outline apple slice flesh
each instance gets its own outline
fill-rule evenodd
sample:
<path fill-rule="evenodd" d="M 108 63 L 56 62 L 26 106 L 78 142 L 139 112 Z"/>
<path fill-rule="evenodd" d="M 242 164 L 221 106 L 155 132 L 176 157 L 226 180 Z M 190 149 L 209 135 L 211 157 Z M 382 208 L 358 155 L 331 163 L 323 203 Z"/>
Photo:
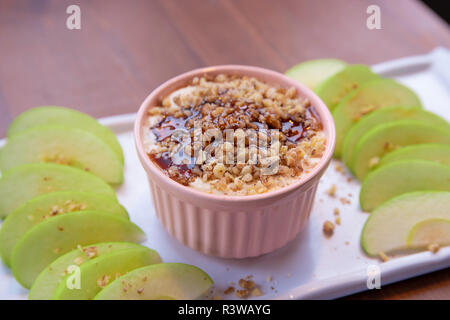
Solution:
<path fill-rule="evenodd" d="M 138 268 L 163 262 L 157 252 L 145 247 L 132 248 L 111 252 L 101 256 L 93 260 L 87 261 L 81 265 L 79 270 L 80 278 L 80 290 L 69 289 L 66 282 L 70 279 L 71 275 L 66 276 L 56 289 L 52 297 L 55 300 L 92 300 L 106 285 L 122 275 Z"/>
<path fill-rule="evenodd" d="M 15 209 L 30 199 L 42 194 L 59 191 L 79 191 L 104 195 L 116 198 L 114 189 L 103 180 L 91 174 L 84 171 L 66 166 L 54 164 L 44 164 L 32 164 L 20 166 L 4 173 L 0 181 L 0 218 L 4 218 Z"/>
<path fill-rule="evenodd" d="M 411 238 L 410 232 L 416 232 L 419 230 L 414 231 L 418 224 L 431 219 L 450 219 L 450 192 L 428 191 L 423 191 L 404 194 L 394 198 L 382 204 L 373 211 L 366 222 L 361 235 L 361 244 L 366 253 L 373 256 L 377 255 L 381 252 L 387 253 L 391 253 L 420 248 L 421 244 L 417 248 L 413 243 L 408 244 L 408 238 Z M 448 234 L 443 237 L 448 238 Z M 420 227 L 418 228 L 424 230 Z"/>
<path fill-rule="evenodd" d="M 349 93 L 357 88 L 363 83 L 378 78 L 378 76 L 371 71 L 370 68 L 364 65 L 351 65 L 346 67 L 329 78 L 320 83 L 315 89 L 315 91 L 318 95 L 328 107 L 331 110 Z"/>
<path fill-rule="evenodd" d="M 348 65 L 345 62 L 337 59 L 317 59 L 303 62 L 287 70 L 285 74 L 290 77 L 313 90 L 322 82 L 335 74 L 340 71 Z"/>
<path fill-rule="evenodd" d="M 445 165 L 429 161 L 419 160 L 404 160 L 391 163 L 376 169 L 367 176 L 362 184 L 360 195 L 360 203 L 363 211 L 371 211 L 384 202 L 394 197 L 404 193 L 425 190 L 431 190 L 450 191 L 450 167 Z"/>
<path fill-rule="evenodd" d="M 33 282 L 42 270 L 58 257 L 74 249 L 79 245 L 83 246 L 95 243 L 109 241 L 116 241 L 141 242 L 145 239 L 145 234 L 140 228 L 126 219 L 117 216 L 110 213 L 98 211 L 82 211 L 80 212 L 74 212 L 54 217 L 38 224 L 25 233 L 16 245 L 13 251 L 11 261 L 11 269 L 16 280 L 26 288 L 30 288 Z"/>
<path fill-rule="evenodd" d="M 163 263 L 144 267 L 135 270 L 117 279 L 105 287 L 95 298 L 97 300 L 151 300 L 160 299 L 163 297 L 170 297 L 177 300 L 189 300 L 196 299 L 206 294 L 211 287 L 213 282 L 209 275 L 200 269 L 191 265 L 176 263 Z"/>
<path fill-rule="evenodd" d="M 423 247 L 427 247 L 432 244 L 443 246 L 450 245 L 450 214 L 446 219 L 442 219 L 436 218 L 425 220 L 418 223 L 412 228 L 408 235 L 407 242 L 409 247 L 415 247 L 413 248 Z"/>
<path fill-rule="evenodd" d="M 61 256 L 54 261 L 41 272 L 34 282 L 30 290 L 28 297 L 31 300 L 50 300 L 57 287 L 66 276 L 69 266 L 74 265 L 80 266 L 87 261 L 95 260 L 96 258 L 115 251 L 132 248 L 142 248 L 142 246 L 138 244 L 130 242 L 103 242 L 77 248 Z"/>
<path fill-rule="evenodd" d="M 121 162 L 123 163 L 124 159 L 122 148 L 113 132 L 108 128 L 98 123 L 97 120 L 88 115 L 72 109 L 56 106 L 44 106 L 33 108 L 24 112 L 14 119 L 14 120 L 8 128 L 7 137 L 10 138 L 26 130 L 37 126 L 48 125 L 62 125 L 62 126 L 82 129 L 91 133 L 103 140 L 115 153 Z"/>
<path fill-rule="evenodd" d="M 379 125 L 399 120 L 420 120 L 426 123 L 432 123 L 438 126 L 444 127 L 448 125 L 447 121 L 436 115 L 428 111 L 416 108 L 394 107 L 384 107 L 386 108 L 379 109 L 365 116 L 359 121 L 352 126 L 345 136 L 342 146 L 342 160 L 348 167 L 352 166 L 352 160 L 355 147 L 362 136 L 369 131 Z"/>
<path fill-rule="evenodd" d="M 445 165 L 450 166 L 450 145 L 440 144 L 421 144 L 415 145 L 407 146 L 391 152 L 385 155 L 379 162 L 378 166 L 382 166 L 396 161 L 412 159 L 421 160 L 425 160 L 437 162 Z"/>
<path fill-rule="evenodd" d="M 346 135 L 352 126 L 360 120 L 364 116 L 375 110 L 386 107 L 397 106 L 402 106 L 406 108 L 421 108 L 421 101 L 413 91 L 392 79 L 377 79 L 363 84 L 359 89 L 345 97 L 333 111 L 333 116 L 336 126 L 336 141 L 335 156 L 341 156 L 342 149 L 342 145 Z"/>
<path fill-rule="evenodd" d="M 112 184 L 120 184 L 123 180 L 123 165 L 111 148 L 95 135 L 77 128 L 51 125 L 35 127 L 27 130 L 8 139 L 6 144 L 0 151 L 0 170 L 5 171 L 23 164 L 42 162 L 49 162 L 69 165 L 74 166 L 94 174 Z"/>
<path fill-rule="evenodd" d="M 67 191 L 65 192 L 57 192 L 46 194 L 33 198 L 12 212 L 1 225 L 0 232 L 0 253 L 5 264 L 9 266 L 12 252 L 15 245 L 26 232 L 35 225 L 49 218 L 70 212 L 89 210 L 97 210 L 112 213 L 122 217 L 128 219 L 128 214 L 124 207 L 119 204 L 116 199 L 108 196 L 76 191 Z"/>
<path fill-rule="evenodd" d="M 446 127 L 442 127 L 415 120 L 400 120 L 380 125 L 371 130 L 361 137 L 356 146 L 353 157 L 351 170 L 358 179 L 362 180 L 371 169 L 378 164 L 379 160 L 385 155 L 398 148 L 410 145 L 431 143 L 450 144 L 450 130 Z"/>

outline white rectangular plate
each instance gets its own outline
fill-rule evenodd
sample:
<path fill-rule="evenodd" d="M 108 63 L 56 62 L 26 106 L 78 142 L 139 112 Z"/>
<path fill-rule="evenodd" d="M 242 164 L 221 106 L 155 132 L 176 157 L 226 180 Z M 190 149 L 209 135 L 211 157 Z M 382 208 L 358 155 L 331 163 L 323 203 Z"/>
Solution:
<path fill-rule="evenodd" d="M 229 282 L 236 282 L 241 278 L 251 274 L 263 293 L 262 299 L 326 299 L 339 297 L 362 291 L 367 289 L 367 271 L 369 266 L 376 266 L 381 269 L 381 286 L 390 283 L 430 272 L 450 266 L 450 247 L 443 248 L 435 254 L 424 252 L 394 258 L 382 264 L 378 259 L 369 258 L 361 251 L 359 243 L 360 232 L 368 215 L 360 210 L 358 200 L 360 184 L 354 180 L 349 183 L 346 176 L 336 170 L 337 161 L 333 161 L 320 182 L 310 222 L 306 229 L 290 244 L 272 253 L 256 258 L 240 260 L 222 259 L 206 256 L 185 247 L 169 236 L 156 217 L 144 171 L 141 167 L 135 152 L 132 130 L 135 114 L 130 114 L 99 120 L 116 133 L 124 150 L 126 162 L 125 169 L 125 182 L 117 191 L 119 200 L 129 211 L 131 220 L 136 223 L 147 233 L 148 241 L 144 244 L 158 251 L 165 262 L 181 262 L 195 265 L 208 272 L 215 282 L 215 290 L 209 296 L 220 296 L 224 299 L 235 298 L 234 294 L 224 295 L 223 291 L 229 286 Z M 425 107 L 450 121 L 450 51 L 439 48 L 426 55 L 401 59 L 373 66 L 373 70 L 381 75 L 395 78 L 413 89 L 421 98 Z M 18 285 L 7 268 L 0 264 L 0 299 L 26 299 L 27 291 Z M 322 226 L 325 220 L 334 220 L 333 209 L 339 207 L 342 224 L 335 229 L 335 233 L 329 240 L 322 235 Z M 338 185 L 336 198 L 329 197 L 326 192 L 334 184 Z M 351 204 L 342 204 L 339 200 L 342 196 L 351 200 Z"/>

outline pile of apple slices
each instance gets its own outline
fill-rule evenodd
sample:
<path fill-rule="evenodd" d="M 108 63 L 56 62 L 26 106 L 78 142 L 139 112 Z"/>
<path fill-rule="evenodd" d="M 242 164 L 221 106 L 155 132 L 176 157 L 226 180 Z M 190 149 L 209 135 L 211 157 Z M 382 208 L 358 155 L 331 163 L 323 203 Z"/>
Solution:
<path fill-rule="evenodd" d="M 336 140 L 335 157 L 341 159 L 355 177 L 362 182 L 360 197 L 361 209 L 371 213 L 362 232 L 361 244 L 367 254 L 372 255 L 420 250 L 432 245 L 443 246 L 450 244 L 450 126 L 447 121 L 430 112 L 423 110 L 420 100 L 413 91 L 392 79 L 383 78 L 371 72 L 369 67 L 362 65 L 350 65 L 337 59 L 319 59 L 302 63 L 288 70 L 287 75 L 306 85 L 317 93 L 332 112 L 336 127 Z"/>
<path fill-rule="evenodd" d="M 123 166 L 124 158 L 122 150 L 113 132 L 98 123 L 94 118 L 77 111 L 60 107 L 38 107 L 25 112 L 16 118 L 8 129 L 6 145 L 0 151 L 0 169 L 3 173 L 21 164 L 40 163 L 54 163 L 67 165 L 87 171 L 101 178 L 111 184 L 117 185 L 123 182 Z"/>
<path fill-rule="evenodd" d="M 0 218 L 5 218 L 0 229 L 0 252 L 3 262 L 10 267 L 15 278 L 24 288 L 31 288 L 29 299 L 139 299 L 169 298 L 174 299 L 191 299 L 199 297 L 210 288 L 212 281 L 206 273 L 192 266 L 181 264 L 162 263 L 158 253 L 138 244 L 146 239 L 144 232 L 136 225 L 129 221 L 128 213 L 118 201 L 114 190 L 109 183 L 117 184 L 122 182 L 123 153 L 118 141 L 112 132 L 92 118 L 76 111 L 59 107 L 40 107 L 24 113 L 15 120 L 9 129 L 7 143 L 0 151 L 0 165 L 2 172 L 0 183 Z"/>

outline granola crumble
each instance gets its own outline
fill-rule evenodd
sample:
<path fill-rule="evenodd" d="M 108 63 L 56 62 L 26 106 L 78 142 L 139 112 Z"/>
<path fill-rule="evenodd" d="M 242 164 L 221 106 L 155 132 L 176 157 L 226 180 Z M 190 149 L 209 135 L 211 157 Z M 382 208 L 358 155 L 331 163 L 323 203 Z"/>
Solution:
<path fill-rule="evenodd" d="M 320 121 L 308 99 L 298 97 L 295 88 L 274 87 L 254 78 L 242 76 L 221 74 L 214 77 L 206 75 L 200 78 L 195 78 L 186 86 L 172 93 L 150 109 L 144 135 L 144 144 L 149 157 L 172 179 L 182 184 L 205 192 L 232 195 L 244 195 L 259 194 L 286 186 L 296 181 L 298 177 L 312 169 L 319 161 L 326 147 L 326 141 Z M 212 132 L 219 132 L 226 136 L 220 142 Z M 272 170 L 276 162 L 276 170 L 267 175 L 267 169 Z M 184 133 L 183 138 L 178 135 Z"/>

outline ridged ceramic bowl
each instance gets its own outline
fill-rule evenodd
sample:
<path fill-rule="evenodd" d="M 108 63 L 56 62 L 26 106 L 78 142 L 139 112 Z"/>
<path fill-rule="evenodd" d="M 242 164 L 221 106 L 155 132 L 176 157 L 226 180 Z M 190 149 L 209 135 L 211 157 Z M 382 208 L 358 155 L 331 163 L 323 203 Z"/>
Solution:
<path fill-rule="evenodd" d="M 242 258 L 258 256 L 272 251 L 283 246 L 295 238 L 306 225 L 312 208 L 317 186 L 332 157 L 335 143 L 335 126 L 331 115 L 327 107 L 311 90 L 278 72 L 256 67 L 233 65 L 224 65 L 197 69 L 178 76 L 167 81 L 154 90 L 143 102 L 137 115 L 134 131 L 136 146 L 139 158 L 146 172 L 157 216 L 163 225 L 172 236 L 188 247 L 206 254 L 226 258 Z M 241 196 L 231 196 L 210 194 L 182 185 L 171 179 L 149 158 L 144 149 L 143 135 L 149 109 L 157 105 L 160 100 L 172 92 L 187 85 L 192 78 L 208 74 L 216 75 L 223 73 L 254 77 L 267 83 L 288 88 L 295 86 L 300 96 L 308 98 L 319 117 L 325 133 L 327 144 L 326 149 L 320 161 L 310 172 L 303 175 L 295 182 L 283 188 L 257 195 Z"/>

